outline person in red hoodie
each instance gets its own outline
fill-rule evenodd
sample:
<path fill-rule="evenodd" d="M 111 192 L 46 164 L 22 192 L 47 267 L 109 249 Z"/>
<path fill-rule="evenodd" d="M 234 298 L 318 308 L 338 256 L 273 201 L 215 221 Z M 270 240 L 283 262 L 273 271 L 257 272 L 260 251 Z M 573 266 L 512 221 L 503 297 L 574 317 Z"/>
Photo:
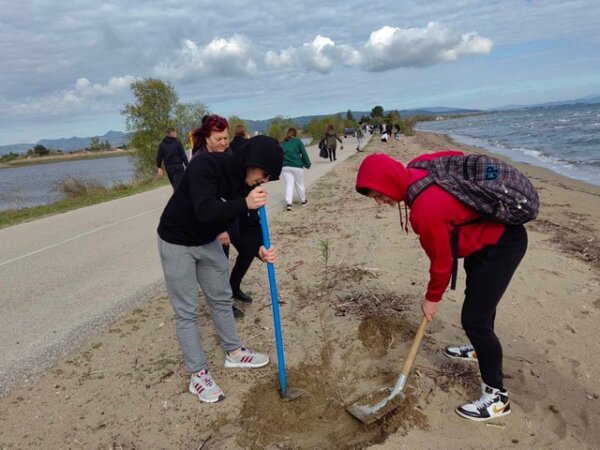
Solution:
<path fill-rule="evenodd" d="M 458 257 L 463 257 L 466 276 L 465 296 L 461 316 L 461 323 L 471 344 L 445 348 L 444 353 L 447 357 L 478 362 L 482 381 L 482 394 L 480 399 L 459 407 L 455 410 L 460 416 L 473 420 L 482 421 L 506 415 L 511 411 L 508 394 L 503 384 L 502 359 L 502 347 L 494 331 L 496 308 L 527 248 L 527 234 L 523 225 L 507 225 L 492 221 L 476 221 L 480 216 L 477 212 L 437 185 L 432 185 L 416 197 L 410 209 L 409 221 L 430 261 L 429 280 L 422 304 L 423 313 L 430 322 L 438 312 L 441 298 L 450 281 L 453 261 L 450 237 L 452 230 L 459 224 Z M 388 205 L 400 208 L 400 202 L 407 204 L 407 189 L 411 184 L 427 175 L 427 170 L 407 167 L 385 154 L 371 154 L 363 160 L 357 175 L 356 190 L 360 193 L 374 199 L 378 205 Z M 459 151 L 448 150 L 442 152 L 421 155 L 415 160 L 429 160 L 445 156 L 464 155 Z M 476 222 L 460 226 L 470 221 Z M 401 222 L 404 226 L 400 209 Z"/>

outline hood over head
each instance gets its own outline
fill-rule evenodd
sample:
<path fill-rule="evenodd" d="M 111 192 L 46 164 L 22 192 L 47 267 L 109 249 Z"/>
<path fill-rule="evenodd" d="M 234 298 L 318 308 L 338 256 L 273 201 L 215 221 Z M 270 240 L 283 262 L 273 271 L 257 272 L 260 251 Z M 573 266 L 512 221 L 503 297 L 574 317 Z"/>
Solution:
<path fill-rule="evenodd" d="M 233 155 L 233 163 L 245 173 L 246 169 L 250 167 L 259 167 L 268 173 L 270 181 L 278 180 L 282 169 L 283 161 L 283 151 L 276 139 L 262 135 L 258 135 L 246 140 Z"/>
<path fill-rule="evenodd" d="M 363 195 L 367 195 L 370 190 L 380 193 L 397 202 L 404 201 L 408 184 L 408 179 L 409 175 L 403 164 L 383 153 L 376 153 L 366 157 L 361 164 L 357 174 L 356 185 L 356 190 Z"/>

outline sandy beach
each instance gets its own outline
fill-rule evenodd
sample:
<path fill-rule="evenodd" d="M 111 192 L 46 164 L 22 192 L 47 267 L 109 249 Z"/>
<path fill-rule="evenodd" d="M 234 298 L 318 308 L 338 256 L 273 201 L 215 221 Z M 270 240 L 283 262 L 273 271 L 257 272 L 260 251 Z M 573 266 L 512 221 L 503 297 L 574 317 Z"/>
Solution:
<path fill-rule="evenodd" d="M 421 317 L 420 303 L 428 278 L 428 260 L 413 232 L 402 233 L 396 208 L 379 207 L 354 191 L 355 172 L 365 155 L 382 150 L 405 162 L 419 154 L 453 147 L 475 153 L 483 150 L 458 144 L 441 135 L 421 133 L 382 145 L 374 136 L 365 153 L 356 153 L 308 190 L 308 206 L 271 215 L 271 241 L 280 249 L 276 265 L 289 388 L 306 390 L 306 395 L 290 403 L 279 399 L 276 357 L 267 273 L 263 264 L 254 263 L 244 281 L 244 289 L 256 299 L 251 305 L 241 305 L 247 316 L 237 324 L 247 346 L 270 353 L 272 364 L 262 369 L 248 371 L 223 368 L 224 358 L 204 302 L 200 301 L 202 336 L 213 376 L 225 392 L 226 400 L 214 405 L 203 404 L 186 391 L 189 380 L 175 337 L 173 313 L 164 292 L 139 306 L 102 333 L 97 334 L 43 374 L 33 370 L 30 382 L 0 399 L 0 450 L 9 449 L 400 449 L 530 448 L 591 449 L 600 447 L 600 345 L 596 321 L 600 316 L 600 189 L 530 165 L 516 164 L 539 189 L 541 208 L 539 219 L 527 225 L 530 247 L 499 307 L 495 326 L 504 347 L 506 386 L 510 393 L 513 413 L 486 423 L 469 422 L 453 413 L 456 406 L 478 397 L 479 380 L 476 366 L 446 359 L 441 352 L 445 345 L 466 342 L 459 320 L 465 274 L 460 269 L 457 290 L 446 292 L 438 315 L 429 327 L 409 380 L 407 401 L 382 420 L 366 427 L 347 414 L 344 408 L 365 393 L 394 383 Z"/>

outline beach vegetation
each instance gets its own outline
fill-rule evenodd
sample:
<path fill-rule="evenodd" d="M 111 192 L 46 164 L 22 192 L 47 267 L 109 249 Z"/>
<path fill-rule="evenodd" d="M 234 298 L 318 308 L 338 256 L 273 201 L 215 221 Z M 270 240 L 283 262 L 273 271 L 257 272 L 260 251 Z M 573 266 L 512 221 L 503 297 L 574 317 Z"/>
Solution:
<path fill-rule="evenodd" d="M 120 183 L 109 188 L 96 181 L 89 181 L 72 178 L 64 179 L 57 183 L 54 189 L 62 193 L 63 198 L 54 203 L 32 207 L 11 209 L 0 211 L 0 229 L 21 223 L 99 203 L 136 194 L 167 185 L 168 179 L 138 180 L 130 184 Z"/>
<path fill-rule="evenodd" d="M 287 133 L 287 131 L 290 127 L 299 128 L 295 121 L 293 119 L 279 115 L 272 119 L 268 128 L 266 134 L 280 141 L 284 139 Z"/>

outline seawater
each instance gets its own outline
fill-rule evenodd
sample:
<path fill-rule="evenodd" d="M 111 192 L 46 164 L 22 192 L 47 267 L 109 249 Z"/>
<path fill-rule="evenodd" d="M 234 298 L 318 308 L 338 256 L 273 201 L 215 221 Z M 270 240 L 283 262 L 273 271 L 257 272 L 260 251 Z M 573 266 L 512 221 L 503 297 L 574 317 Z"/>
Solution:
<path fill-rule="evenodd" d="M 428 131 L 446 134 L 461 143 L 482 147 L 515 160 L 546 168 L 571 178 L 584 181 L 596 185 L 600 185 L 600 104 L 580 104 L 571 105 L 540 107 L 489 113 L 459 118 L 418 123 L 417 130 Z"/>
<path fill-rule="evenodd" d="M 124 156 L 106 158 L 59 162 L 55 163 L 0 169 L 0 210 L 13 209 L 36 206 L 51 203 L 60 199 L 61 195 L 56 189 L 57 183 L 68 177 L 97 181 L 108 187 L 121 182 L 128 183 L 132 181 L 134 176 L 134 169 L 129 157 Z"/>

